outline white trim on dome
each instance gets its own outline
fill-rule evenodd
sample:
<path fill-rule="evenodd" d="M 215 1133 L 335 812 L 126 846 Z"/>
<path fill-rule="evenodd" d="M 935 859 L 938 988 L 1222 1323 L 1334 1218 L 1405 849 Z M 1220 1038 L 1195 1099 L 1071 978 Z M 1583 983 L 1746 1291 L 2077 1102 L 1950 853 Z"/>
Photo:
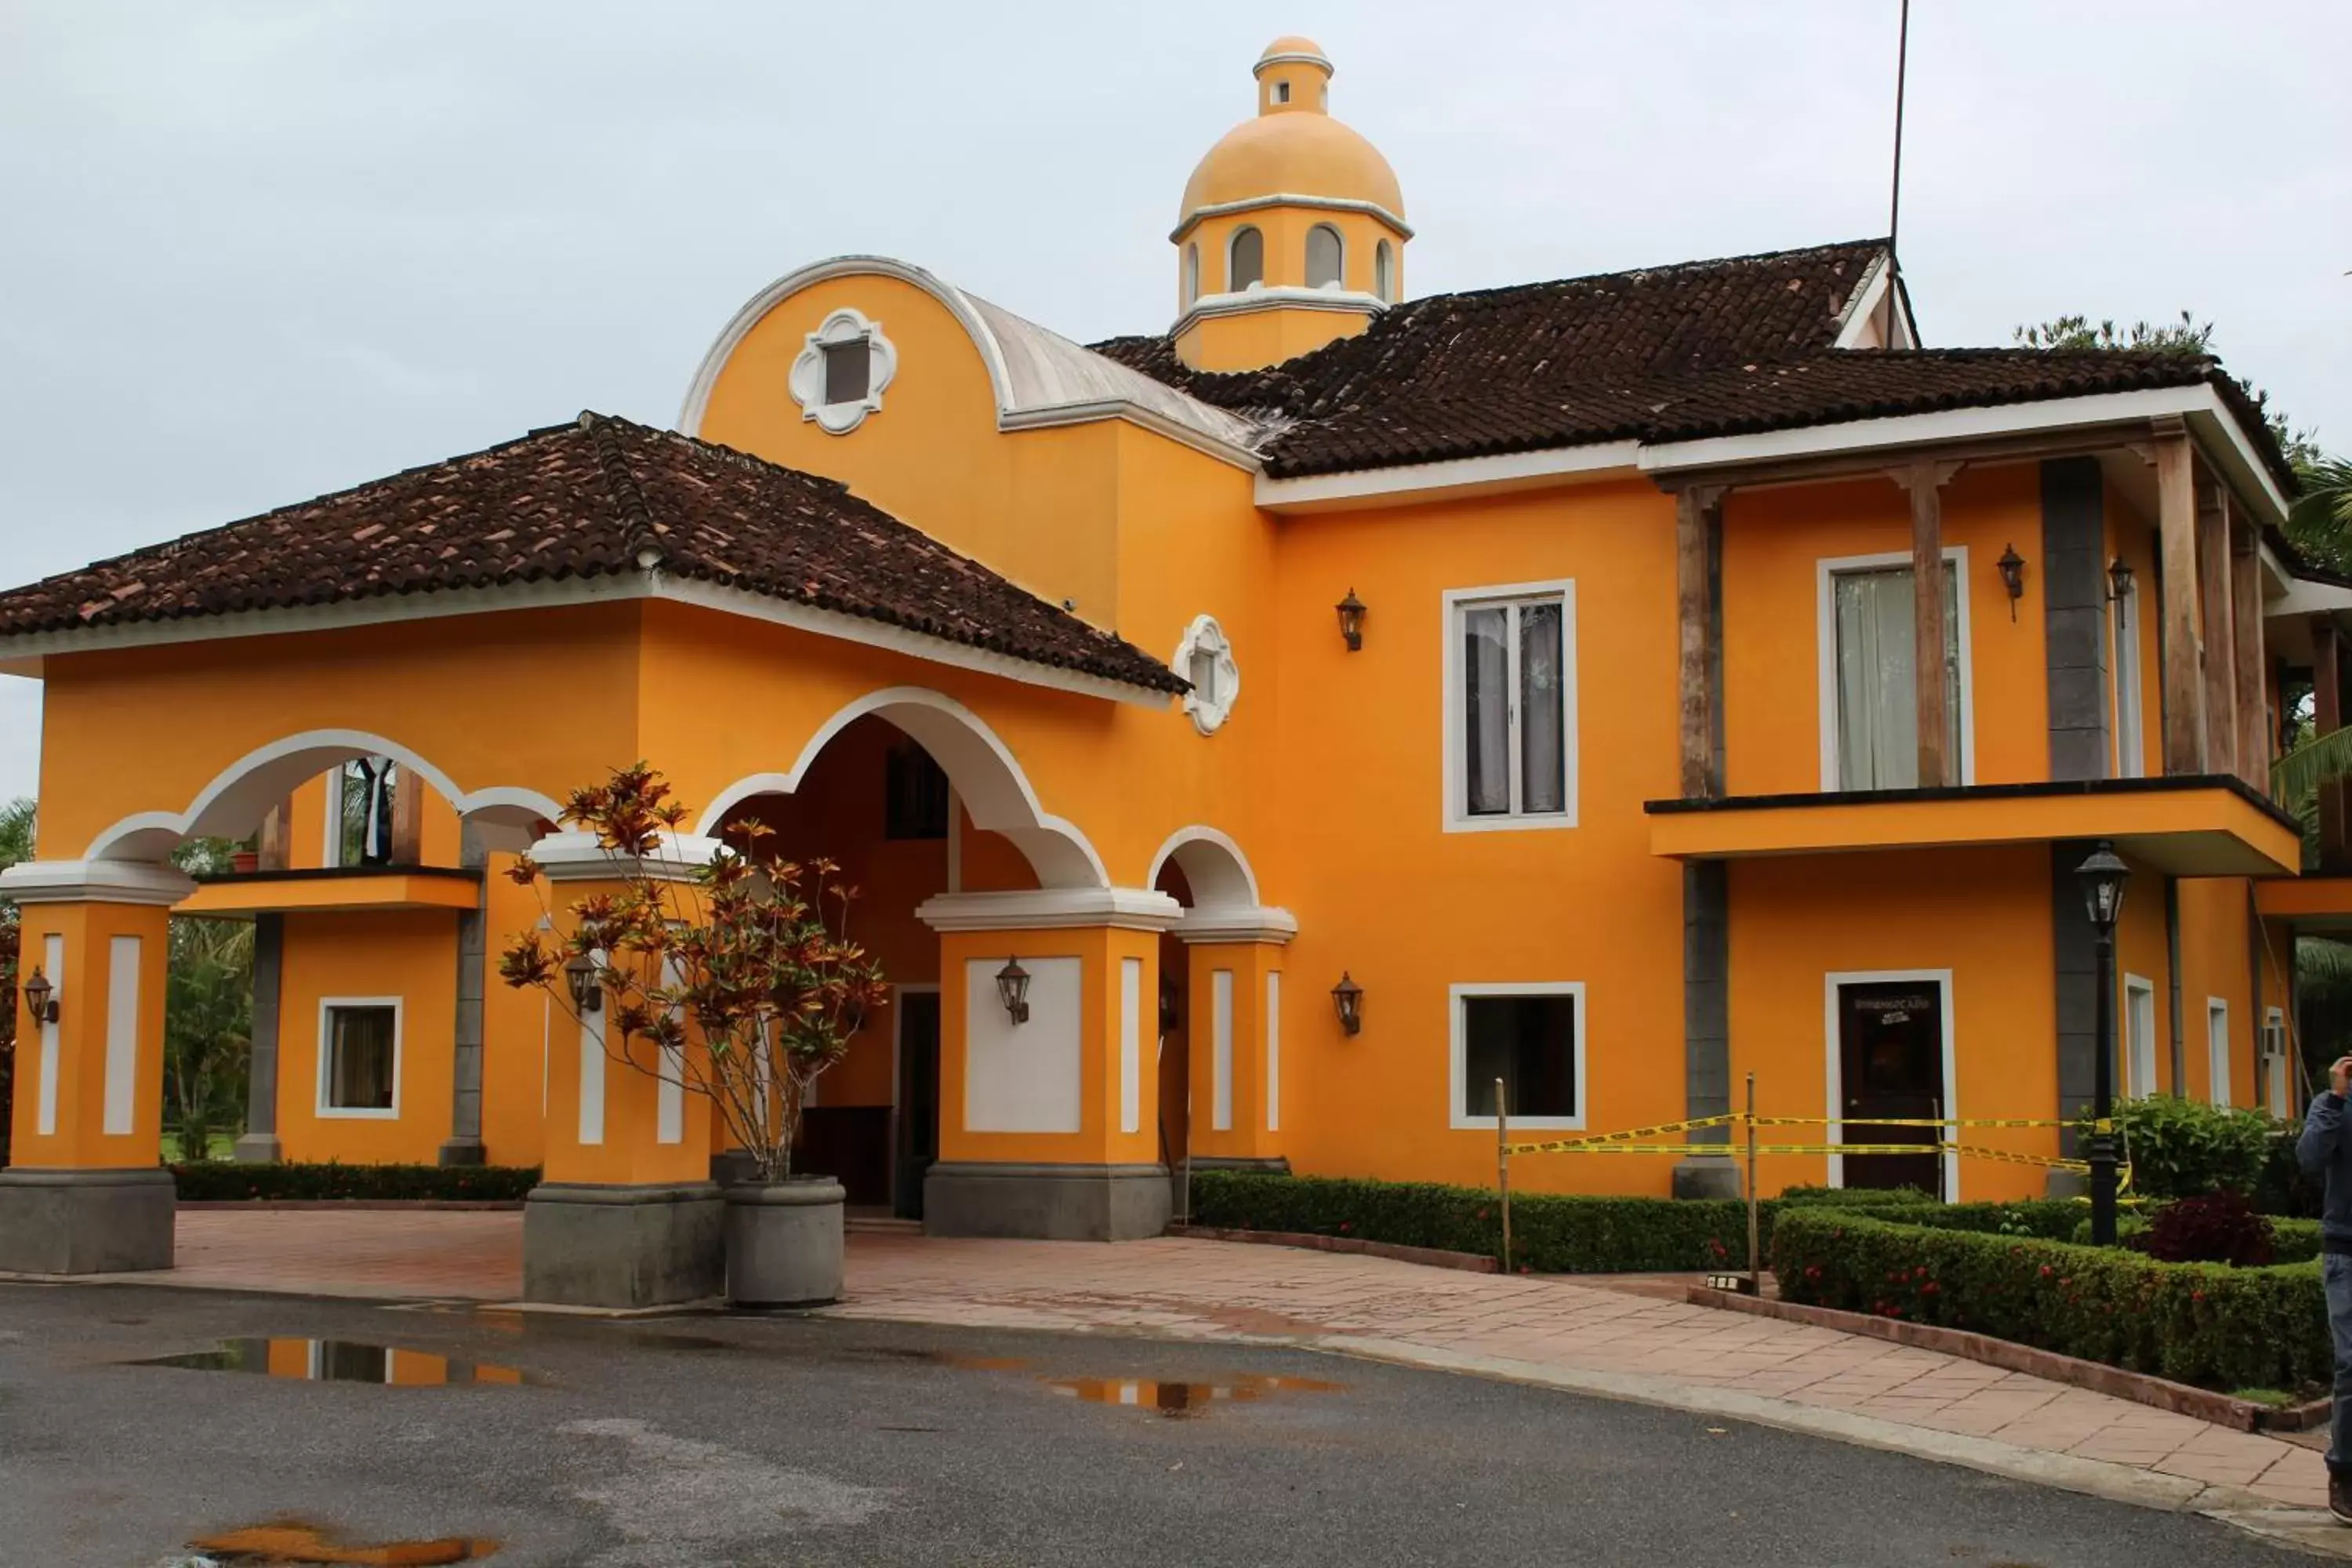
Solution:
<path fill-rule="evenodd" d="M 1295 206 L 1369 216 L 1387 225 L 1402 239 L 1412 239 L 1415 232 L 1402 216 L 1375 202 L 1358 198 L 1322 196 L 1294 193 L 1280 193 L 1227 202 L 1203 205 L 1188 212 L 1169 237 L 1171 243 L 1180 243 L 1198 223 L 1207 218 L 1277 206 Z"/>
<path fill-rule="evenodd" d="M 1390 306 L 1370 292 L 1330 288 L 1311 288 L 1297 285 L 1253 286 L 1247 289 L 1203 296 L 1194 301 L 1170 330 L 1171 338 L 1180 336 L 1202 320 L 1277 308 L 1328 311 L 1377 317 Z"/>
<path fill-rule="evenodd" d="M 1320 67 L 1328 77 L 1336 75 L 1336 68 L 1328 58 L 1319 54 L 1302 51 L 1287 51 L 1263 56 L 1253 68 L 1253 78 L 1257 78 L 1271 67 L 1286 64 L 1304 64 Z"/>
<path fill-rule="evenodd" d="M 997 404 L 999 429 L 1007 430 L 1124 418 L 1244 470 L 1255 470 L 1259 426 L 1237 415 L 1212 406 L 969 293 L 911 264 L 878 256 L 849 255 L 828 258 L 779 279 L 752 298 L 730 320 L 698 368 L 679 416 L 678 429 L 698 437 L 717 380 L 734 352 L 757 323 L 786 299 L 822 281 L 852 277 L 888 278 L 920 289 L 937 300 L 969 333 L 987 369 Z"/>

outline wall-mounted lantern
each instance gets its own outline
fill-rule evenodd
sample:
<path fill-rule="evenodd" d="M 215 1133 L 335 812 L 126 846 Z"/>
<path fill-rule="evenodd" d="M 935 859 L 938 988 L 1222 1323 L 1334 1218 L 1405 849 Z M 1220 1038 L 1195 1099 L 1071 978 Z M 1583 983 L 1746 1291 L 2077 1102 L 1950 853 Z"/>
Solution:
<path fill-rule="evenodd" d="M 2006 546 L 1996 565 L 2011 602 L 2011 616 L 2013 623 L 2017 617 L 2017 602 L 2023 593 L 2025 563 L 2011 544 Z"/>
<path fill-rule="evenodd" d="M 2133 592 L 2135 570 L 2118 555 L 2113 559 L 2107 572 L 2110 586 L 2109 597 L 2111 601 L 2121 600 L 2129 596 Z"/>
<path fill-rule="evenodd" d="M 58 1005 L 54 998 L 54 987 L 37 964 L 29 977 L 20 987 L 33 1020 L 37 1024 L 56 1023 L 58 1018 Z"/>
<path fill-rule="evenodd" d="M 1363 989 L 1344 970 L 1340 982 L 1333 987 L 1331 993 L 1338 1018 L 1343 1034 L 1352 1037 L 1360 1032 Z"/>
<path fill-rule="evenodd" d="M 995 976 L 1001 1002 L 1013 1026 L 1024 1025 L 1031 1016 L 1027 995 L 1031 976 L 1019 963 L 1016 958 L 1012 958 Z"/>
<path fill-rule="evenodd" d="M 1159 1005 L 1159 1029 L 1163 1036 L 1176 1031 L 1181 1026 L 1181 996 L 1180 989 L 1172 976 L 1163 975 L 1160 980 Z"/>
<path fill-rule="evenodd" d="M 1336 606 L 1339 630 L 1349 652 L 1360 651 L 1362 644 L 1362 624 L 1367 606 L 1359 599 L 1351 585 L 1345 596 Z"/>
<path fill-rule="evenodd" d="M 576 1013 L 583 1015 L 601 1012 L 602 994 L 598 966 L 586 953 L 576 952 L 565 963 L 563 967 Z"/>

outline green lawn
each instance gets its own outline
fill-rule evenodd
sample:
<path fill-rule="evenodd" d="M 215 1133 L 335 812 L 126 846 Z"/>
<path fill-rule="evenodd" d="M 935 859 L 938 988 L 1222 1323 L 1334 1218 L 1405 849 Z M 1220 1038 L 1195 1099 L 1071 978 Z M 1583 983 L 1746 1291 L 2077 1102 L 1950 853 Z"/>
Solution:
<path fill-rule="evenodd" d="M 188 1156 L 184 1149 L 181 1136 L 178 1132 L 167 1131 L 163 1136 L 162 1157 L 164 1163 L 179 1163 L 187 1162 Z M 208 1158 L 226 1161 L 232 1156 L 236 1134 L 218 1131 L 209 1138 Z"/>

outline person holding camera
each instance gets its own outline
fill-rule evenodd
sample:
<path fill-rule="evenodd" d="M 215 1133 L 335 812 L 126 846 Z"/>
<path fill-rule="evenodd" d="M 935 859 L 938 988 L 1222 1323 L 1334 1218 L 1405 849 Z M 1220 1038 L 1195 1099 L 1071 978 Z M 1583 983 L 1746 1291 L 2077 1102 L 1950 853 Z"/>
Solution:
<path fill-rule="evenodd" d="M 2352 1526 L 2352 1136 L 2346 1135 L 2345 1116 L 2347 1091 L 2352 1091 L 2352 1054 L 2337 1058 L 2329 1068 L 2329 1090 L 2313 1100 L 2297 1146 L 2298 1162 L 2306 1175 L 2324 1184 L 2322 1276 L 2333 1342 L 2334 1375 L 2331 1439 L 2326 1457 L 2329 1476 L 2329 1510 L 2338 1522 Z"/>

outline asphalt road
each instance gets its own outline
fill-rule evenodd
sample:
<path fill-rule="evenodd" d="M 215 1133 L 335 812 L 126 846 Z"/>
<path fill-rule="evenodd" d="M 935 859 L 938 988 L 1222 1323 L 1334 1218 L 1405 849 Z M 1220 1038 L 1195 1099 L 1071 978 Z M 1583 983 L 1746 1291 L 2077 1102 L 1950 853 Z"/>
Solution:
<path fill-rule="evenodd" d="M 499 1568 L 861 1564 L 1607 1564 L 2131 1568 L 2308 1563 L 2311 1560 L 2205 1520 L 2067 1495 L 1912 1458 L 1707 1417 L 1307 1353 L 1081 1335 L 1009 1334 L 791 1319 L 690 1318 L 629 1323 L 121 1288 L 0 1287 L 0 1564 L 11 1568 L 147 1568 L 190 1560 L 189 1542 L 272 1521 L 298 1521 L 348 1546 L 452 1537 L 496 1542 Z M 247 1336 L 327 1337 L 510 1367 L 538 1382 L 400 1387 L 126 1363 Z M 320 1354 L 320 1366 L 373 1374 L 383 1357 L 352 1350 Z M 1143 1382 L 1198 1385 L 1191 1394 L 1158 1394 Z M 299 1344 L 278 1353 L 284 1367 L 309 1366 Z M 437 1364 L 396 1353 L 404 1376 Z"/>

